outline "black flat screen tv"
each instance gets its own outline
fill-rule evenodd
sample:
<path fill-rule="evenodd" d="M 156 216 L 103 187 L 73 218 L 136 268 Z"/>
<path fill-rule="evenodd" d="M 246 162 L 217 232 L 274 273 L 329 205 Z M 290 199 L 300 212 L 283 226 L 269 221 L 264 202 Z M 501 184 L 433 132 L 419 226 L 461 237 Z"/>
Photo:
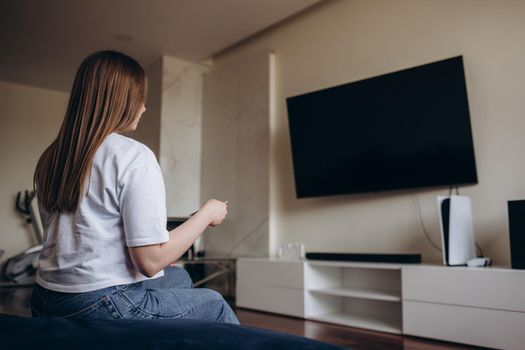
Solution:
<path fill-rule="evenodd" d="M 477 176 L 463 61 L 461 56 L 288 98 L 287 104 L 296 191 L 298 198 L 445 186 L 454 186 L 477 183 Z"/>

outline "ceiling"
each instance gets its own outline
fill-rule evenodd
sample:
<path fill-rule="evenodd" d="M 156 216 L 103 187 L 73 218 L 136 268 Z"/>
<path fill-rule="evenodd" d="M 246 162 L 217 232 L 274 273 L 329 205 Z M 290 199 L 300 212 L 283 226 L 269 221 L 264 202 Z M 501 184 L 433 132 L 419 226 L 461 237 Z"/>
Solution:
<path fill-rule="evenodd" d="M 138 60 L 144 67 L 163 54 L 198 62 L 306 8 L 322 0 L 86 0 L 0 0 L 0 80 L 64 91 L 69 91 L 77 68 L 82 59 L 90 53 L 102 49 L 111 49 L 125 52 Z"/>

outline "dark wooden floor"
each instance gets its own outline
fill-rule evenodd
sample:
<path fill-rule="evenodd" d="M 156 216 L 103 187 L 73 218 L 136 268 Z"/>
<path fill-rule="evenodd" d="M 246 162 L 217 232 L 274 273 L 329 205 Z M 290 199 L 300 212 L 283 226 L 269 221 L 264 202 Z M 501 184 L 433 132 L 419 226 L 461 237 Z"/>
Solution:
<path fill-rule="evenodd" d="M 399 349 L 416 350 L 455 350 L 478 349 L 480 347 L 473 347 L 459 344 L 443 342 L 420 338 L 397 335 L 371 331 L 355 328 L 341 326 L 289 317 L 237 308 L 236 313 L 242 325 L 266 329 L 305 337 L 344 347 L 350 347 L 357 350 L 380 350 L 384 349 L 395 350 Z"/>

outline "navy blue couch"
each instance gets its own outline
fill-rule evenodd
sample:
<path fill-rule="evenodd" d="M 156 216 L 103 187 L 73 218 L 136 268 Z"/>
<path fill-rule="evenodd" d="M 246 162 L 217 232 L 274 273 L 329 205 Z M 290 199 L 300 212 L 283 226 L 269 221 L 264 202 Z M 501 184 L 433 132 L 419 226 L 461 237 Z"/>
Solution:
<path fill-rule="evenodd" d="M 114 350 L 119 349 L 179 349 L 226 349 L 230 350 L 241 349 L 255 350 L 260 349 L 269 349 L 273 350 L 284 349 L 338 350 L 342 348 L 305 338 L 248 327 L 191 320 L 168 320 L 162 319 L 140 320 L 113 320 L 69 319 L 58 317 L 27 318 L 12 316 L 0 315 L 0 348 L 5 349 L 93 349 L 97 350 L 108 349 Z"/>

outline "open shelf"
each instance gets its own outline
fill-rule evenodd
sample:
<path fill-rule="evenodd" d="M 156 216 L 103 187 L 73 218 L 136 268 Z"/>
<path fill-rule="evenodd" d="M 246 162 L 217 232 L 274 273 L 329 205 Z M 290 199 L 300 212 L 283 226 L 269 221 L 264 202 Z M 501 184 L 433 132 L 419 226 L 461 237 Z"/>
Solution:
<path fill-rule="evenodd" d="M 399 322 L 391 321 L 390 322 L 372 317 L 351 315 L 346 313 L 334 313 L 332 314 L 321 315 L 313 316 L 309 317 L 310 320 L 320 321 L 330 323 L 373 330 L 377 331 L 390 333 L 401 334 L 402 332 L 401 325 Z"/>
<path fill-rule="evenodd" d="M 380 264 L 318 262 L 308 264 L 306 268 L 306 318 L 319 321 L 397 334 L 402 333 L 402 316 L 401 271 L 399 266 Z"/>
<path fill-rule="evenodd" d="M 357 298 L 377 300 L 397 302 L 400 302 L 401 300 L 400 292 L 395 290 L 391 291 L 381 291 L 369 288 L 351 287 L 331 287 L 327 288 L 323 288 L 311 289 L 309 291 L 312 293 Z"/>

